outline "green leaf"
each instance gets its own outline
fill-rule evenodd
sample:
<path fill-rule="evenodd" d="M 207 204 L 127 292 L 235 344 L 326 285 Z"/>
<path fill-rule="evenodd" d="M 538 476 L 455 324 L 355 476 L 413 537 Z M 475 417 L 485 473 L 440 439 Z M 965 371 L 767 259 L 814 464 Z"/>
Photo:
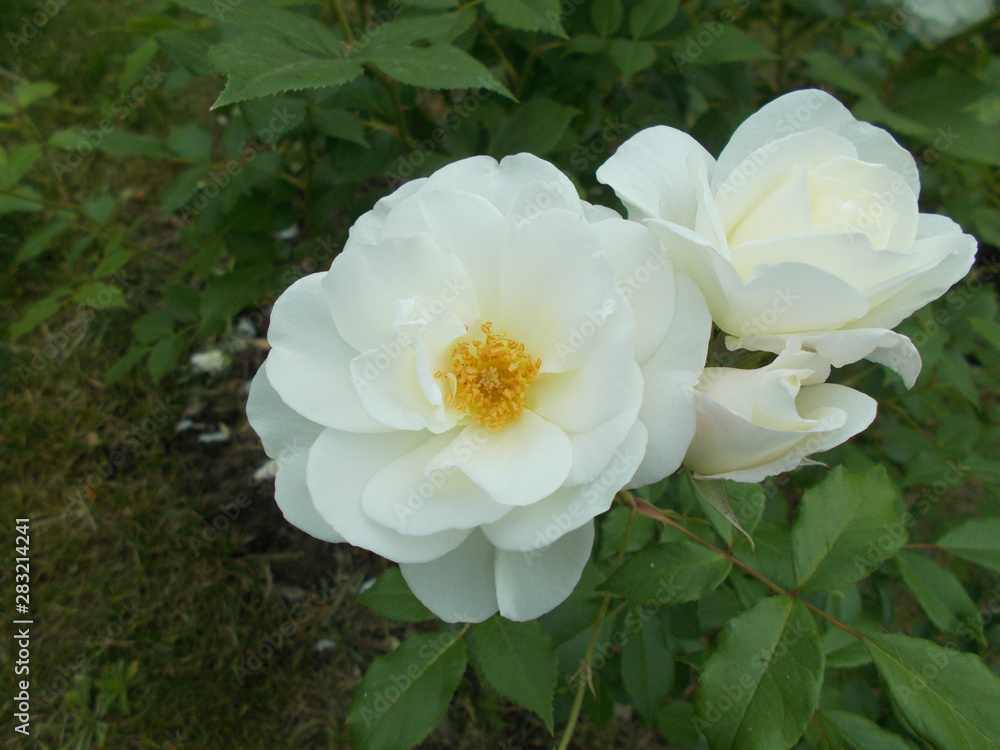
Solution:
<path fill-rule="evenodd" d="M 489 70 L 474 58 L 450 44 L 436 44 L 426 47 L 400 46 L 389 47 L 373 46 L 354 59 L 370 62 L 388 76 L 406 84 L 431 89 L 462 89 L 483 88 L 495 91 L 513 99 L 513 94 L 493 76 Z"/>
<path fill-rule="evenodd" d="M 886 684 L 895 705 L 915 733 L 936 747 L 969 750 L 997 750 L 1000 746 L 1000 680 L 974 655 L 942 647 L 928 641 L 899 634 L 878 634 L 869 636 L 868 646 L 878 670 Z"/>
<path fill-rule="evenodd" d="M 180 333 L 164 339 L 152 347 L 147 364 L 148 370 L 154 382 L 158 382 L 165 375 L 172 370 L 180 359 L 187 347 L 186 337 Z"/>
<path fill-rule="evenodd" d="M 820 723 L 827 734 L 842 738 L 846 742 L 855 750 L 913 750 L 912 746 L 901 737 L 882 728 L 866 717 L 841 711 L 831 710 L 819 712 L 818 716 Z"/>
<path fill-rule="evenodd" d="M 613 34 L 620 28 L 624 13 L 622 0 L 593 0 L 590 9 L 590 18 L 595 30 L 603 37 L 607 37 Z"/>
<path fill-rule="evenodd" d="M 893 555 L 907 539 L 907 533 L 896 510 L 897 490 L 882 467 L 875 467 L 863 473 L 850 473 L 840 465 L 831 472 L 818 484 L 804 493 L 799 517 L 792 530 L 792 548 L 794 569 L 798 588 L 804 591 L 818 591 L 842 589 L 862 578 L 880 566 L 883 560 Z"/>
<path fill-rule="evenodd" d="M 313 116 L 313 124 L 319 132 L 330 137 L 353 142 L 367 149 L 368 144 L 365 138 L 365 129 L 361 117 L 356 113 L 345 109 L 331 108 L 325 108 L 314 111 Z"/>
<path fill-rule="evenodd" d="M 120 246 L 120 242 L 128 231 L 123 231 L 119 233 L 105 249 L 102 257 L 93 271 L 92 276 L 96 279 L 102 278 L 115 272 L 127 263 L 133 256 L 135 251 Z"/>
<path fill-rule="evenodd" d="M 943 153 L 995 166 L 1000 165 L 1000 140 L 996 136 L 996 124 L 982 114 L 983 104 L 997 95 L 989 85 L 975 78 L 962 74 L 949 72 L 938 75 L 921 77 L 913 76 L 894 89 L 888 108 L 921 124 L 925 129 L 922 139 L 932 146 L 936 156 Z"/>
<path fill-rule="evenodd" d="M 654 720 L 661 704 L 671 692 L 673 680 L 673 654 L 669 644 L 668 628 L 659 617 L 645 609 L 632 610 L 626 619 L 624 627 L 626 638 L 622 646 L 621 659 L 621 672 L 624 685 L 633 705 L 647 720 Z"/>
<path fill-rule="evenodd" d="M 1000 573 L 1000 518 L 969 519 L 958 527 L 948 532 L 938 540 L 937 545 L 947 552 Z"/>
<path fill-rule="evenodd" d="M 9 329 L 11 338 L 15 340 L 43 323 L 60 310 L 66 297 L 72 292 L 67 288 L 61 287 L 46 297 L 33 303 L 26 308 L 21 318 L 11 324 Z"/>
<path fill-rule="evenodd" d="M 155 160 L 168 157 L 169 153 L 160 139 L 153 136 L 137 134 L 115 128 L 107 132 L 97 145 L 100 150 L 113 156 L 123 158 L 139 156 L 146 159 Z"/>
<path fill-rule="evenodd" d="M 568 38 L 561 22 L 560 0 L 485 0 L 485 8 L 499 24 L 512 28 L 527 31 L 544 31 L 562 38 Z"/>
<path fill-rule="evenodd" d="M 402 750 L 413 747 L 426 737 L 440 722 L 466 668 L 467 656 L 465 643 L 447 631 L 412 635 L 394 652 L 377 658 L 372 662 L 355 694 L 347 721 L 361 750 Z"/>
<path fill-rule="evenodd" d="M 104 194 L 83 204 L 83 211 L 85 215 L 99 225 L 103 226 L 107 224 L 114 215 L 116 208 L 116 201 L 113 195 L 109 193 Z"/>
<path fill-rule="evenodd" d="M 0 195 L 0 214 L 19 212 L 37 212 L 43 207 L 42 197 L 38 191 L 31 187 L 25 185 L 14 188 L 10 194 L 4 194 Z"/>
<path fill-rule="evenodd" d="M 669 703 L 659 710 L 656 723 L 657 728 L 670 747 L 690 748 L 696 746 L 699 741 L 699 733 L 695 727 L 696 716 L 693 702 L 685 700 L 677 700 Z"/>
<path fill-rule="evenodd" d="M 732 508 L 727 488 L 724 480 L 697 480 L 692 477 L 691 481 L 698 494 L 709 506 L 720 514 L 745 536 L 749 542 L 752 550 L 756 544 L 750 535 L 744 528 Z"/>
<path fill-rule="evenodd" d="M 167 55 L 178 64 L 195 75 L 204 76 L 212 75 L 213 71 L 208 58 L 210 48 L 209 44 L 202 39 L 194 36 L 190 33 L 178 30 L 168 30 L 157 34 L 156 39 Z"/>
<path fill-rule="evenodd" d="M 42 148 L 36 144 L 23 144 L 12 149 L 8 154 L 0 148 L 0 188 L 9 189 L 16 185 L 28 171 L 42 156 Z"/>
<path fill-rule="evenodd" d="M 494 615 L 484 622 L 473 626 L 470 631 L 470 644 L 473 661 L 477 669 L 499 694 L 520 705 L 540 715 L 551 733 L 553 729 L 553 701 L 558 671 L 557 659 L 552 640 L 537 621 L 513 622 Z"/>
<path fill-rule="evenodd" d="M 103 282 L 92 282 L 78 290 L 73 296 L 74 300 L 89 307 L 100 310 L 115 308 L 127 307 L 126 297 L 121 287 Z"/>
<path fill-rule="evenodd" d="M 700 599 L 712 592 L 727 576 L 732 566 L 729 559 L 696 543 L 685 541 L 664 543 L 642 551 L 628 560 L 600 586 L 600 590 L 607 591 L 636 603 L 674 604 Z"/>
<path fill-rule="evenodd" d="M 610 42 L 609 49 L 609 55 L 622 74 L 623 81 L 627 82 L 636 74 L 652 66 L 656 59 L 656 49 L 651 43 L 620 39 L 615 39 Z"/>
<path fill-rule="evenodd" d="M 160 309 L 148 312 L 136 319 L 132 326 L 132 334 L 140 344 L 150 344 L 173 334 L 175 318 L 169 311 Z"/>
<path fill-rule="evenodd" d="M 163 214 L 168 215 L 184 206 L 196 193 L 203 177 L 211 171 L 208 164 L 199 164 L 188 169 L 178 175 L 161 193 L 161 210 Z"/>
<path fill-rule="evenodd" d="M 858 667 L 872 662 L 871 657 L 864 643 L 859 641 L 856 637 L 835 626 L 830 626 L 823 635 L 821 640 L 826 658 L 826 669 L 836 668 L 841 669 Z"/>
<path fill-rule="evenodd" d="M 19 105 L 23 108 L 27 108 L 37 101 L 50 97 L 58 91 L 58 86 L 50 82 L 32 82 L 21 84 L 15 87 L 15 97 Z"/>
<path fill-rule="evenodd" d="M 983 631 L 983 620 L 977 607 L 961 584 L 952 573 L 943 569 L 923 555 L 901 550 L 896 558 L 904 580 L 934 625 L 943 631 L 977 638 L 981 643 L 985 643 Z"/>
<path fill-rule="evenodd" d="M 211 281 L 202 294 L 200 316 L 207 331 L 209 324 L 222 322 L 226 324 L 245 307 L 253 303 L 258 297 L 264 285 L 261 271 L 253 269 L 232 272 Z"/>
<path fill-rule="evenodd" d="M 341 59 L 324 59 L 281 42 L 275 37 L 258 32 L 247 32 L 212 48 L 209 55 L 214 68 L 229 75 L 227 85 L 213 105 L 212 109 L 248 99 L 259 98 L 287 91 L 342 85 L 362 75 L 362 69 L 358 64 Z"/>
<path fill-rule="evenodd" d="M 786 750 L 797 742 L 818 705 L 825 661 L 815 623 L 803 603 L 786 597 L 769 597 L 729 622 L 720 635 L 715 649 L 704 665 L 696 694 L 697 726 L 714 750 Z"/>
<path fill-rule="evenodd" d="M 775 55 L 754 38 L 743 31 L 732 26 L 724 25 L 717 21 L 711 21 L 694 27 L 684 38 L 671 43 L 677 57 L 681 62 L 694 63 L 705 66 L 729 62 L 760 59 L 767 60 L 775 59 Z"/>
<path fill-rule="evenodd" d="M 72 221 L 58 220 L 41 228 L 30 235 L 24 242 L 15 258 L 15 264 L 25 262 L 36 258 L 42 255 L 56 238 L 72 226 Z"/>
<path fill-rule="evenodd" d="M 489 151 L 497 157 L 514 153 L 526 152 L 541 156 L 550 152 L 558 143 L 567 129 L 572 119 L 579 113 L 577 109 L 563 105 L 546 98 L 536 98 L 516 108 L 513 114 L 503 120 L 492 132 Z"/>
<path fill-rule="evenodd" d="M 124 356 L 109 367 L 105 373 L 104 380 L 105 384 L 110 385 L 118 380 L 134 368 L 137 363 L 149 352 L 149 347 L 136 343 L 129 348 Z"/>
<path fill-rule="evenodd" d="M 451 42 L 471 27 L 476 21 L 476 11 L 469 9 L 450 13 L 442 13 L 398 19 L 377 27 L 370 36 L 358 40 L 354 48 L 360 51 L 371 50 L 380 47 L 399 47 L 418 43 L 422 46 L 432 44 Z"/>
<path fill-rule="evenodd" d="M 281 43 L 322 57 L 340 55 L 343 45 L 339 37 L 317 21 L 301 13 L 276 8 L 272 4 L 258 0 L 241 0 L 237 2 L 220 2 L 216 0 L 173 0 L 176 4 L 208 17 L 217 22 L 241 26 L 247 32 L 254 32 L 269 36 Z"/>
<path fill-rule="evenodd" d="M 973 330 L 991 345 L 995 349 L 1000 351 L 1000 322 L 993 320 L 981 318 L 969 318 L 968 321 Z"/>
<path fill-rule="evenodd" d="M 832 84 L 857 95 L 876 97 L 877 93 L 872 84 L 867 81 L 847 67 L 841 59 L 824 50 L 814 50 L 800 56 L 808 63 L 810 74 L 817 79 Z"/>
<path fill-rule="evenodd" d="M 200 295 L 194 288 L 182 283 L 171 283 L 166 286 L 164 296 L 164 309 L 170 313 L 174 319 L 184 322 L 192 322 L 197 319 L 200 301 Z"/>
<path fill-rule="evenodd" d="M 212 136 L 195 122 L 190 122 L 183 125 L 172 127 L 167 140 L 167 147 L 176 155 L 183 159 L 194 161 L 208 161 L 212 155 L 214 143 Z"/>
<path fill-rule="evenodd" d="M 139 43 L 137 47 L 124 58 L 123 68 L 118 80 L 118 91 L 123 94 L 140 81 L 146 73 L 146 69 L 159 52 L 160 46 L 154 38 L 148 38 Z"/>
<path fill-rule="evenodd" d="M 391 567 L 381 574 L 372 587 L 358 597 L 359 602 L 377 614 L 389 620 L 400 622 L 416 622 L 435 619 L 435 615 L 422 604 L 410 590 L 398 567 Z"/>
<path fill-rule="evenodd" d="M 667 26 L 675 17 L 680 6 L 680 0 L 641 0 L 631 9 L 629 17 L 629 28 L 633 39 L 643 39 L 654 35 Z"/>

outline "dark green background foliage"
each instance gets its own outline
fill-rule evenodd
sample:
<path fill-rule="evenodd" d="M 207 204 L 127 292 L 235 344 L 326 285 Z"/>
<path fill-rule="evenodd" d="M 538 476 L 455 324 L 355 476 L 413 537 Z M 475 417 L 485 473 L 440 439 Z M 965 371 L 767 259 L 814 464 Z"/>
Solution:
<path fill-rule="evenodd" d="M 41 622 L 33 665 L 35 738 L 41 747 L 545 747 L 566 722 L 581 679 L 584 717 L 573 746 L 716 748 L 1000 748 L 1000 625 L 1000 433 L 996 387 L 1000 355 L 996 249 L 1000 242 L 1000 68 L 997 15 L 936 44 L 911 32 L 906 4 L 725 0 L 411 0 L 326 2 L 189 0 L 107 3 L 21 0 L 4 4 L 0 45 L 0 239 L 2 243 L 4 452 L 13 469 L 5 487 L 4 541 L 15 517 L 32 516 L 33 596 Z M 716 154 L 744 118 L 780 93 L 808 86 L 826 87 L 863 118 L 887 127 L 915 154 L 921 169 L 921 209 L 951 215 L 982 242 L 970 277 L 901 326 L 923 355 L 924 371 L 912 392 L 883 368 L 859 362 L 834 376 L 880 399 L 880 417 L 866 433 L 809 467 L 754 487 L 729 485 L 729 501 L 751 544 L 682 476 L 642 491 L 646 516 L 621 503 L 600 519 L 594 556 L 571 599 L 535 623 L 493 620 L 461 630 L 436 623 L 391 567 L 362 595 L 358 589 L 385 566 L 362 552 L 311 543 L 277 518 L 268 487 L 248 479 L 263 457 L 242 416 L 243 385 L 258 364 L 268 304 L 297 278 L 330 266 L 353 220 L 401 183 L 468 155 L 534 152 L 568 172 L 588 201 L 621 207 L 592 174 L 617 145 L 641 128 L 661 123 L 684 129 Z M 208 447 L 170 429 L 183 415 L 228 427 L 230 442 Z M 210 377 L 191 371 L 188 355 L 212 347 L 227 349 L 230 370 Z"/>

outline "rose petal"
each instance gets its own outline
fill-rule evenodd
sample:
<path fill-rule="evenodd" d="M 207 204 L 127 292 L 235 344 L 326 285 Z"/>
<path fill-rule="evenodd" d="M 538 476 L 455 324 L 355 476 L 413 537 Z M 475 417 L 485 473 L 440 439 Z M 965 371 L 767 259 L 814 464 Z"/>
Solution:
<path fill-rule="evenodd" d="M 585 484 L 595 480 L 603 471 L 603 467 L 636 424 L 642 402 L 644 385 L 641 369 L 634 365 L 629 380 L 629 395 L 625 403 L 603 424 L 584 432 L 568 432 L 573 448 L 573 465 L 565 481 L 566 486 Z"/>
<path fill-rule="evenodd" d="M 529 392 L 529 406 L 539 415 L 568 432 L 585 432 L 596 428 L 614 417 L 625 405 L 632 393 L 632 371 L 638 369 L 633 360 L 633 336 L 634 317 L 629 307 L 621 307 L 610 313 L 606 319 L 581 326 L 578 339 L 570 339 L 570 344 L 585 345 L 588 334 L 595 340 L 588 357 L 581 365 L 565 372 L 541 374 L 531 386 Z"/>
<path fill-rule="evenodd" d="M 400 563 L 400 571 L 415 596 L 438 617 L 447 622 L 483 622 L 498 611 L 494 564 L 496 552 L 480 531 L 474 530 L 459 547 L 437 559 L 422 563 Z"/>
<path fill-rule="evenodd" d="M 739 126 L 720 155 L 716 172 L 718 182 L 712 182 L 715 189 L 741 163 L 754 151 L 774 141 L 776 135 L 781 136 L 822 128 L 849 140 L 855 146 L 857 158 L 870 163 L 885 164 L 893 171 L 903 177 L 914 194 L 919 196 L 919 173 L 912 155 L 895 141 L 888 132 L 871 124 L 857 121 L 848 109 L 834 97 L 819 89 L 805 89 L 780 96 L 753 114 Z"/>
<path fill-rule="evenodd" d="M 652 217 L 664 219 L 689 228 L 695 228 L 699 207 L 698 192 L 694 187 L 698 173 L 710 174 L 715 166 L 715 160 L 700 144 L 687 134 L 674 128 L 663 126 L 654 126 L 641 131 L 620 145 L 615 153 L 595 172 L 599 181 L 612 187 L 629 211 L 629 218 L 636 221 Z"/>
<path fill-rule="evenodd" d="M 912 388 L 921 369 L 921 361 L 919 353 L 907 337 L 885 329 L 864 328 L 833 331 L 822 331 L 782 336 L 756 336 L 746 339 L 727 337 L 726 344 L 729 349 L 749 348 L 777 353 L 787 350 L 795 351 L 802 350 L 815 352 L 833 366 L 841 367 L 864 358 L 888 366 L 901 376 L 907 388 Z"/>
<path fill-rule="evenodd" d="M 558 606 L 572 593 L 590 556 L 594 535 L 594 527 L 592 522 L 561 537 L 548 548 L 527 552 L 510 552 L 498 550 L 496 554 L 495 569 L 497 599 L 501 616 L 516 621 L 527 621 L 537 618 Z"/>
<path fill-rule="evenodd" d="M 283 293 L 275 303 L 271 316 L 268 338 L 272 348 L 268 356 L 269 379 L 285 403 L 301 415 L 322 425 L 355 432 L 380 432 L 389 428 L 371 417 L 364 409 L 351 377 L 349 362 L 358 353 L 342 339 L 331 316 L 322 287 L 323 273 L 316 273 L 298 280 Z"/>
<path fill-rule="evenodd" d="M 529 355 L 542 360 L 541 372 L 561 372 L 581 364 L 588 356 L 597 338 L 583 336 L 580 345 L 575 345 L 583 330 L 622 306 L 625 302 L 615 288 L 615 275 L 601 248 L 596 234 L 582 217 L 563 210 L 551 210 L 540 214 L 513 234 L 504 252 L 501 274 L 501 306 L 494 318 L 488 309 L 482 310 L 486 319 L 496 323 L 496 330 L 524 344 Z"/>
<path fill-rule="evenodd" d="M 657 482 L 675 471 L 680 466 L 695 431 L 695 409 L 693 391 L 704 366 L 711 329 L 711 318 L 703 296 L 691 280 L 677 273 L 674 278 L 676 305 L 667 336 L 649 359 L 642 363 L 644 396 L 639 418 L 648 430 L 648 442 L 645 457 L 628 486 L 636 487 Z"/>
<path fill-rule="evenodd" d="M 616 273 L 618 287 L 633 309 L 636 318 L 634 352 L 635 362 L 644 362 L 660 344 L 669 329 L 669 321 L 674 317 L 674 269 L 658 241 L 645 225 L 632 221 L 610 220 L 592 225 L 598 235 L 605 253 Z"/>
<path fill-rule="evenodd" d="M 363 510 L 362 497 L 365 486 L 379 470 L 418 447 L 431 436 L 427 433 L 400 431 L 386 434 L 368 435 L 343 432 L 328 428 L 321 433 L 308 453 L 307 482 L 313 503 L 322 517 L 351 544 L 364 548 L 397 562 L 425 562 L 439 557 L 456 548 L 469 534 L 469 530 L 450 530 L 422 536 L 403 535 L 371 520 Z"/>
<path fill-rule="evenodd" d="M 366 514 L 377 523 L 406 535 L 419 536 L 452 529 L 468 529 L 499 520 L 511 510 L 511 506 L 499 504 L 457 469 L 425 471 L 428 462 L 455 439 L 456 435 L 451 432 L 431 438 L 413 450 L 377 471 L 365 487 L 362 496 L 362 505 Z"/>
<path fill-rule="evenodd" d="M 344 339 L 360 352 L 371 350 L 394 338 L 393 324 L 397 300 L 416 298 L 437 302 L 440 307 L 468 323 L 472 322 L 478 309 L 472 285 L 460 261 L 453 255 L 445 251 L 428 235 L 381 238 L 376 245 L 358 246 L 355 251 L 341 253 L 322 280 L 322 286 L 337 327 Z"/>
<path fill-rule="evenodd" d="M 634 423 L 629 433 L 611 457 L 603 464 L 599 473 L 588 483 L 572 487 L 562 487 L 547 497 L 531 505 L 515 508 L 502 519 L 481 528 L 497 549 L 512 551 L 528 551 L 545 547 L 566 534 L 584 525 L 610 507 L 617 492 L 626 486 L 643 457 L 646 443 L 646 428 L 640 423 Z"/>
<path fill-rule="evenodd" d="M 488 200 L 505 216 L 525 208 L 525 195 L 546 196 L 543 204 L 536 203 L 536 213 L 551 208 L 564 208 L 578 214 L 582 213 L 581 202 L 574 185 L 560 170 L 550 163 L 531 154 L 523 153 L 504 157 L 499 163 L 490 156 L 477 156 L 457 161 L 438 170 L 428 179 L 428 190 L 452 190 L 480 195 Z"/>
<path fill-rule="evenodd" d="M 477 426 L 469 426 L 453 441 L 428 462 L 426 471 L 457 468 L 463 471 L 470 479 L 489 493 L 498 503 L 517 506 L 531 504 L 552 493 L 564 483 L 572 464 L 572 444 L 564 431 L 528 409 L 496 432 Z"/>
<path fill-rule="evenodd" d="M 291 524 L 317 538 L 330 542 L 341 542 L 345 540 L 321 517 L 313 504 L 306 483 L 306 469 L 309 450 L 324 427 L 303 418 L 283 402 L 269 381 L 265 362 L 258 371 L 251 384 L 247 406 L 248 420 L 261 439 L 267 455 L 277 461 L 278 469 L 275 481 L 275 499 L 285 518 Z"/>

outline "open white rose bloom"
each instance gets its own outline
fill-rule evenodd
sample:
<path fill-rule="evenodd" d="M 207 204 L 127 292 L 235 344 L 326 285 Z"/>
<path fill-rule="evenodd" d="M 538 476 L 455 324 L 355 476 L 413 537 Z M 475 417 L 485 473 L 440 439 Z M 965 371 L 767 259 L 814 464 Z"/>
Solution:
<path fill-rule="evenodd" d="M 643 222 L 657 235 L 676 268 L 694 280 L 703 291 L 716 324 L 729 335 L 728 348 L 780 352 L 787 348 L 815 352 L 836 367 L 867 358 L 894 368 L 909 388 L 921 370 L 918 352 L 907 338 L 890 330 L 919 308 L 937 298 L 966 274 L 975 259 L 976 241 L 948 217 L 918 212 L 919 178 L 915 160 L 886 131 L 855 119 L 834 97 L 815 89 L 783 95 L 748 118 L 737 130 L 717 160 L 687 134 L 664 125 L 643 130 L 623 144 L 598 171 L 598 179 L 612 187 L 628 209 L 630 219 Z"/>
<path fill-rule="evenodd" d="M 485 156 L 466 159 L 398 189 L 358 220 L 332 269 L 296 281 L 275 303 L 268 336 L 272 349 L 252 384 L 247 413 L 268 454 L 277 460 L 276 499 L 288 521 L 320 539 L 357 545 L 399 562 L 412 591 L 442 620 L 478 622 L 498 612 L 512 620 L 529 620 L 547 612 L 570 595 L 592 550 L 594 516 L 608 509 L 618 489 L 655 482 L 678 469 L 695 432 L 695 386 L 703 370 L 711 324 L 707 305 L 693 282 L 675 272 L 646 227 L 581 201 L 569 179 L 548 163 L 524 153 L 498 162 Z"/>

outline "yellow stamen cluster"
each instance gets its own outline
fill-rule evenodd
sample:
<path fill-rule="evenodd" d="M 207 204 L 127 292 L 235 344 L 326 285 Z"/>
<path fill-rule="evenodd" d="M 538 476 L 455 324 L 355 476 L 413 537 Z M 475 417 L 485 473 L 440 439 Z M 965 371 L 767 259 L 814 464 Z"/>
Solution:
<path fill-rule="evenodd" d="M 435 373 L 435 377 L 446 379 L 449 389 L 444 401 L 458 410 L 473 417 L 479 425 L 495 431 L 523 413 L 527 399 L 527 390 L 540 369 L 541 361 L 526 354 L 524 345 L 508 337 L 494 333 L 490 321 L 480 326 L 486 337 L 484 341 L 462 341 L 455 344 L 451 352 L 452 371 Z"/>

